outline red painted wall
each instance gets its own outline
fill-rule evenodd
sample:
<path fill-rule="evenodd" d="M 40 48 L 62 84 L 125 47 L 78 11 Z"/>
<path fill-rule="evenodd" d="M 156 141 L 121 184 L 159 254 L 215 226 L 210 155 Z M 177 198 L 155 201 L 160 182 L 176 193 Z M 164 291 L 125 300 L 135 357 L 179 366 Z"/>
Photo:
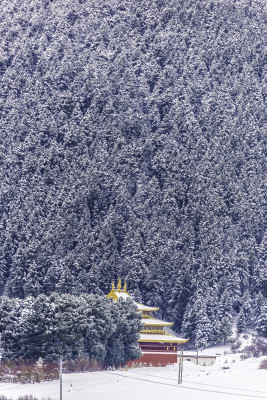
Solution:
<path fill-rule="evenodd" d="M 147 353 L 142 355 L 140 359 L 128 362 L 127 364 L 129 368 L 130 367 L 134 364 L 135 366 L 141 364 L 139 363 L 146 364 L 147 367 L 151 364 L 153 366 L 165 366 L 168 364 L 172 364 L 177 363 L 177 353 L 161 354 L 155 354 Z"/>

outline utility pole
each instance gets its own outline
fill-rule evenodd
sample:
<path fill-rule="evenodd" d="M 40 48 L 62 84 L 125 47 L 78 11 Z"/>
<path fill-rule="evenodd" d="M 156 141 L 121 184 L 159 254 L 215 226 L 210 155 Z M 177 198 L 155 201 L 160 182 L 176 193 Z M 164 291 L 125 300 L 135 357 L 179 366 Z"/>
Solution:
<path fill-rule="evenodd" d="M 179 358 L 178 348 L 177 351 L 177 360 L 178 374 L 178 386 L 180 382 L 179 383 L 180 379 L 180 367 L 181 355 Z"/>
<path fill-rule="evenodd" d="M 59 374 L 60 376 L 59 375 L 60 379 L 60 400 L 62 400 L 62 357 L 60 357 L 60 365 Z"/>
<path fill-rule="evenodd" d="M 183 362 L 183 350 L 181 350 L 180 353 L 179 365 L 178 374 L 178 384 L 181 384 L 182 382 L 182 378 Z"/>
<path fill-rule="evenodd" d="M 199 356 L 198 343 L 196 344 L 197 350 L 197 366 L 199 363 Z"/>
<path fill-rule="evenodd" d="M 182 362 L 181 375 L 181 382 L 182 384 L 183 372 L 183 363 L 184 359 L 183 352 L 183 348 L 182 350 Z"/>

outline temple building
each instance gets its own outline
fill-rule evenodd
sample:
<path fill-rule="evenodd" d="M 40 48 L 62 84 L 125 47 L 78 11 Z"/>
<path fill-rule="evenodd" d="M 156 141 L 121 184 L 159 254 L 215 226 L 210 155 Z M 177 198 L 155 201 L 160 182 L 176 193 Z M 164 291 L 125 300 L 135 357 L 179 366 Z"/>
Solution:
<path fill-rule="evenodd" d="M 144 326 L 143 330 L 140 333 L 139 346 L 142 352 L 141 358 L 131 363 L 143 364 L 157 366 L 163 366 L 177 362 L 177 357 L 178 345 L 187 342 L 188 340 L 176 336 L 165 331 L 174 324 L 171 322 L 167 322 L 153 317 L 153 313 L 159 309 L 158 307 L 151 307 L 135 302 L 132 298 L 142 316 L 142 322 Z M 124 285 L 123 290 L 121 284 L 121 279 L 120 280 L 116 289 L 113 281 L 112 289 L 107 297 L 116 301 L 120 299 L 124 299 L 131 298 L 130 294 L 127 292 L 126 283 Z"/>

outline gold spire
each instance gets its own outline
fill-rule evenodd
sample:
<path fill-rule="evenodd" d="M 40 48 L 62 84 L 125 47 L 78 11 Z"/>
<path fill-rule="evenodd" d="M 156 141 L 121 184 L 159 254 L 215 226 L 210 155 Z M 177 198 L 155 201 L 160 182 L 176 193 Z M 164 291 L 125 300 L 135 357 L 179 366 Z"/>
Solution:
<path fill-rule="evenodd" d="M 115 288 L 115 285 L 113 280 L 112 285 L 112 289 L 114 292 Z"/>
<path fill-rule="evenodd" d="M 127 287 L 126 282 L 125 280 L 124 287 L 123 288 L 124 292 L 127 292 Z"/>
<path fill-rule="evenodd" d="M 117 289 L 120 291 L 121 289 L 121 278 L 119 278 Z"/>

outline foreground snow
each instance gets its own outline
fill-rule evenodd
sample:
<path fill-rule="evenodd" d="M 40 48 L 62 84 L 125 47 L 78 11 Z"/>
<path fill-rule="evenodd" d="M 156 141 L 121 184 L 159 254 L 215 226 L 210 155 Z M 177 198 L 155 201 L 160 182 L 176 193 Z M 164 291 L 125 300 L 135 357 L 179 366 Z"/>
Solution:
<path fill-rule="evenodd" d="M 215 364 L 209 367 L 203 367 L 197 366 L 190 362 L 184 361 L 183 385 L 177 385 L 177 364 L 163 368 L 155 368 L 151 367 L 131 369 L 127 371 L 117 371 L 68 374 L 63 375 L 63 400 L 86 400 L 90 399 L 99 400 L 134 400 L 138 399 L 155 400 L 164 399 L 195 400 L 215 400 L 225 399 L 229 400 L 254 399 L 267 399 L 267 371 L 258 369 L 260 362 L 264 357 L 257 359 L 249 359 L 242 361 L 239 354 L 224 354 L 225 348 L 212 349 L 213 354 L 222 352 Z M 33 394 L 39 398 L 48 397 L 54 400 L 59 400 L 59 381 L 37 384 L 18 385 L 5 383 L 0 385 L 0 393 L 15 399 L 20 395 L 27 394 Z M 211 353 L 211 348 L 206 352 Z"/>

